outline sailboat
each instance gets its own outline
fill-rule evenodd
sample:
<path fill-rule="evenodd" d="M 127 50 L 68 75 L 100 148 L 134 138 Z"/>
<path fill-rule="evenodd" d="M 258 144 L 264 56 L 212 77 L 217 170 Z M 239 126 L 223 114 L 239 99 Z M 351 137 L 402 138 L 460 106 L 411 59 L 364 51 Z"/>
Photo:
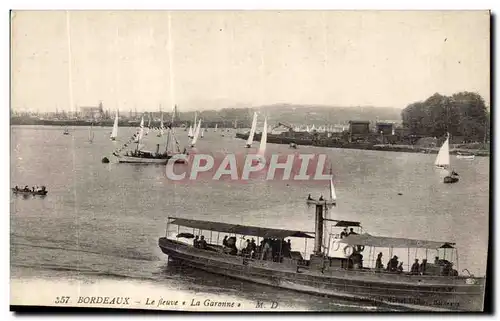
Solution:
<path fill-rule="evenodd" d="M 200 133 L 201 123 L 201 119 L 200 119 L 193 135 L 193 139 L 191 143 L 191 147 L 194 147 L 197 141 L 198 137 Z"/>
<path fill-rule="evenodd" d="M 110 134 L 110 139 L 113 141 L 115 141 L 117 137 L 118 131 L 118 111 L 116 111 L 114 123 L 111 135 Z"/>
<path fill-rule="evenodd" d="M 196 130 L 197 118 L 197 114 L 195 111 L 195 116 L 194 120 L 193 125 L 190 125 L 188 135 L 189 138 L 193 139 L 194 137 L 194 133 Z"/>
<path fill-rule="evenodd" d="M 139 145 L 142 141 L 144 134 L 144 116 L 142 116 L 140 124 L 140 127 L 137 139 L 133 142 L 136 143 Z"/>
<path fill-rule="evenodd" d="M 257 122 L 257 112 L 254 112 L 252 123 L 252 125 L 247 142 L 246 143 L 246 148 L 251 148 L 252 142 L 253 144 L 254 135 L 256 130 Z"/>
<path fill-rule="evenodd" d="M 260 144 L 258 152 L 259 157 L 260 156 L 265 157 L 265 153 L 267 144 L 267 117 L 265 117 L 263 129 L 261 136 Z"/>
<path fill-rule="evenodd" d="M 152 114 L 148 113 L 148 124 L 147 126 L 145 135 L 147 136 L 149 133 L 151 126 L 151 115 Z"/>
<path fill-rule="evenodd" d="M 156 152 L 147 151 L 140 149 L 140 139 L 137 145 L 136 150 L 127 152 L 125 155 L 117 155 L 119 163 L 151 164 L 167 164 L 168 160 L 175 154 L 181 154 L 180 148 L 180 144 L 175 136 L 174 130 L 169 126 L 167 134 L 166 145 L 164 153 L 160 153 L 160 144 L 156 144 Z M 183 163 L 186 161 L 180 159 L 175 163 Z M 185 148 L 183 153 L 187 153 L 186 152 Z"/>
<path fill-rule="evenodd" d="M 163 112 L 161 115 L 160 127 L 160 131 L 157 135 L 157 137 L 162 137 L 164 133 L 164 128 L 165 130 L 163 120 Z"/>
<path fill-rule="evenodd" d="M 93 124 L 91 124 L 91 126 L 89 128 L 89 135 L 88 139 L 89 143 L 92 143 L 94 139 L 93 126 Z"/>
<path fill-rule="evenodd" d="M 307 201 L 308 204 L 317 204 L 318 201 L 324 201 L 326 205 L 329 205 L 336 206 L 337 197 L 333 180 L 333 176 L 331 176 L 329 184 L 329 199 L 321 199 L 317 200 L 313 199 L 309 194 Z M 332 171 L 330 168 L 330 175 L 332 175 Z"/>
<path fill-rule="evenodd" d="M 449 145 L 449 133 L 447 133 L 447 136 L 445 141 L 441 147 L 436 158 L 435 163 L 435 167 L 443 169 L 447 171 L 447 176 L 443 178 L 444 183 L 454 183 L 459 181 L 458 174 L 453 170 L 452 169 L 450 173 L 451 166 L 450 168 Z"/>
<path fill-rule="evenodd" d="M 66 126 L 63 132 L 63 135 L 69 135 L 69 130 L 67 126 Z"/>
<path fill-rule="evenodd" d="M 447 134 L 447 137 L 445 141 L 439 150 L 438 154 L 435 161 L 435 166 L 438 168 L 445 169 L 449 169 L 450 165 L 449 148 L 449 134 Z"/>
<path fill-rule="evenodd" d="M 218 124 L 215 124 L 215 127 L 214 132 L 218 132 L 217 131 Z"/>

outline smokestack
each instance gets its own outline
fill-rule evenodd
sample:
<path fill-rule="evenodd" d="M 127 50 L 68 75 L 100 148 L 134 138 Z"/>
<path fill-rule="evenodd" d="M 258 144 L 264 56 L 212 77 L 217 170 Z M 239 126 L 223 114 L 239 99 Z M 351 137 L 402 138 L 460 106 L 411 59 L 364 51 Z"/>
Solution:
<path fill-rule="evenodd" d="M 315 240 L 314 253 L 319 256 L 322 252 L 323 230 L 323 204 L 316 204 L 315 234 Z"/>

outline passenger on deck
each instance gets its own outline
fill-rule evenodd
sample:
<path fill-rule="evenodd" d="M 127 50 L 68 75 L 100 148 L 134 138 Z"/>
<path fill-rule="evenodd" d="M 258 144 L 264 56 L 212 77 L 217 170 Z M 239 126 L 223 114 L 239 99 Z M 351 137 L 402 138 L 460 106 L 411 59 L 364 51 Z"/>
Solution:
<path fill-rule="evenodd" d="M 223 246 L 227 246 L 227 240 L 228 236 L 226 235 L 223 240 L 223 242 L 222 240 Z"/>
<path fill-rule="evenodd" d="M 376 262 L 375 268 L 378 269 L 383 269 L 384 267 L 382 261 L 382 256 L 383 256 L 382 252 L 380 252 L 377 257 Z"/>
<path fill-rule="evenodd" d="M 393 272 L 397 271 L 398 265 L 398 258 L 396 255 L 391 259 L 390 259 L 387 265 L 387 270 L 391 271 L 389 272 Z"/>
<path fill-rule="evenodd" d="M 264 239 L 263 241 L 263 245 L 261 255 L 261 260 L 268 260 L 271 253 L 268 254 L 268 251 L 269 253 L 271 249 L 270 246 L 270 240 L 268 239 Z"/>
<path fill-rule="evenodd" d="M 291 246 L 292 248 L 291 244 L 291 240 L 289 238 L 287 241 L 289 251 L 291 251 Z"/>
<path fill-rule="evenodd" d="M 308 195 L 308 200 L 313 200 L 311 196 L 311 194 Z"/>
<path fill-rule="evenodd" d="M 193 241 L 193 246 L 196 248 L 200 247 L 199 246 L 199 236 L 195 236 L 194 240 Z"/>
<path fill-rule="evenodd" d="M 341 232 L 340 237 L 341 239 L 346 237 L 350 234 L 348 234 L 348 230 L 347 227 Z"/>
<path fill-rule="evenodd" d="M 198 244 L 198 247 L 201 249 L 207 249 L 207 243 L 203 235 L 202 235 L 200 240 Z"/>
<path fill-rule="evenodd" d="M 24 191 L 29 192 L 29 189 L 27 184 L 24 188 Z"/>
<path fill-rule="evenodd" d="M 16 184 L 15 189 L 16 191 L 19 190 L 18 186 Z"/>
<path fill-rule="evenodd" d="M 419 260 L 417 259 L 415 259 L 415 261 L 411 268 L 410 273 L 413 274 L 418 274 L 419 272 Z"/>
<path fill-rule="evenodd" d="M 436 255 L 434 263 L 435 265 L 439 265 L 439 257 L 437 256 Z"/>
<path fill-rule="evenodd" d="M 356 235 L 358 234 L 354 232 L 353 228 L 350 228 L 350 231 L 348 235 Z"/>
<path fill-rule="evenodd" d="M 319 199 L 319 201 L 323 201 L 324 199 L 322 194 Z"/>
<path fill-rule="evenodd" d="M 426 273 L 427 267 L 427 259 L 423 259 L 421 265 L 420 263 L 419 272 L 422 276 L 423 275 Z"/>
<path fill-rule="evenodd" d="M 403 272 L 403 262 L 400 262 L 399 267 L 398 265 L 397 270 L 399 273 Z"/>

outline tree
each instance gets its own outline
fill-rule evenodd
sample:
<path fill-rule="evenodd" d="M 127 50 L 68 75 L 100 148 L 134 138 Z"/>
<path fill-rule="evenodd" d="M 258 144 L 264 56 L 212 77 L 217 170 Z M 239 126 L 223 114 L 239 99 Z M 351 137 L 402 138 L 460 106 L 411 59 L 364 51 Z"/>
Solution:
<path fill-rule="evenodd" d="M 468 92 L 462 92 L 454 94 L 450 97 L 441 95 L 437 93 L 431 96 L 423 102 L 418 102 L 408 105 L 401 113 L 404 127 L 409 129 L 411 134 L 425 136 L 442 137 L 448 132 L 453 136 L 458 136 L 462 137 L 467 141 L 482 141 L 486 135 L 489 127 L 488 112 L 483 99 L 479 94 Z"/>

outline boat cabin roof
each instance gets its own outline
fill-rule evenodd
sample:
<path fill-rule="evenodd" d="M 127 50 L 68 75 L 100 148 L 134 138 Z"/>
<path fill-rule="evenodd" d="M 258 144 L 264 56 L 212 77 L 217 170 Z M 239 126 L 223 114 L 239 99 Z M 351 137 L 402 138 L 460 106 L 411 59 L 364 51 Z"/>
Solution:
<path fill-rule="evenodd" d="M 335 227 L 357 227 L 361 226 L 360 223 L 361 222 L 352 221 L 338 220 L 340 221 L 336 221 Z"/>
<path fill-rule="evenodd" d="M 410 239 L 404 238 L 399 238 L 376 236 L 372 236 L 368 234 L 352 234 L 342 239 L 341 238 L 340 242 L 355 246 L 356 245 L 371 246 L 375 247 L 396 248 L 427 248 L 431 249 L 446 248 L 454 248 L 455 243 L 449 242 L 443 242 L 423 240 Z"/>
<path fill-rule="evenodd" d="M 308 234 L 315 234 L 313 233 L 294 230 L 276 229 L 241 225 L 207 221 L 189 219 L 170 217 L 170 224 L 171 224 L 204 230 L 207 230 L 235 234 L 261 237 L 276 238 L 283 239 L 287 237 L 312 238 L 315 237 Z"/>

